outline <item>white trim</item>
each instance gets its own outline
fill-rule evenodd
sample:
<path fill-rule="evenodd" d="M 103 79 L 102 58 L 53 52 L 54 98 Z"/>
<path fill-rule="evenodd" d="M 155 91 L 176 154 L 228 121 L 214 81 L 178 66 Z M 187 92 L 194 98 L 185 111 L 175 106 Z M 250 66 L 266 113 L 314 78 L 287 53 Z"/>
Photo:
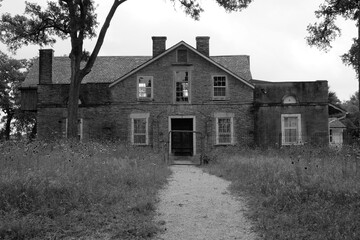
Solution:
<path fill-rule="evenodd" d="M 234 124 L 234 118 L 235 114 L 233 113 L 226 113 L 216 112 L 215 114 L 214 112 L 215 124 L 215 145 L 234 145 L 235 141 Z M 218 123 L 219 119 L 230 119 L 230 142 L 228 143 L 220 143 L 219 140 L 219 127 Z"/>
<path fill-rule="evenodd" d="M 196 131 L 196 116 L 190 115 L 187 115 L 183 116 L 169 116 L 168 119 L 168 125 L 169 133 L 168 131 L 169 141 L 169 154 L 171 154 L 171 134 L 169 134 L 172 129 L 171 122 L 172 119 L 193 119 L 193 130 L 191 131 Z M 196 134 L 193 134 L 193 155 L 194 157 L 197 153 L 196 144 Z"/>
<path fill-rule="evenodd" d="M 130 114 L 131 124 L 130 132 L 131 144 L 133 145 L 140 146 L 149 145 L 149 119 L 150 113 L 132 113 Z M 145 143 L 134 143 L 134 120 L 137 119 L 145 119 L 146 123 L 145 124 Z"/>
<path fill-rule="evenodd" d="M 225 100 L 229 99 L 229 93 L 228 88 L 229 90 L 228 83 L 228 79 L 226 75 L 219 74 L 215 74 L 211 76 L 211 83 L 212 91 L 211 89 L 212 95 L 212 99 L 216 101 L 217 100 Z M 214 86 L 214 78 L 216 77 L 223 77 L 225 78 L 225 92 L 225 96 L 214 96 L 214 88 L 220 86 Z M 220 87 L 221 88 L 224 88 L 224 87 Z"/>
<path fill-rule="evenodd" d="M 191 104 L 191 95 L 192 72 L 192 67 L 177 67 L 173 69 L 173 103 L 176 104 Z M 176 82 L 177 84 L 176 77 L 176 73 L 177 71 L 181 71 L 188 72 L 188 97 L 187 95 L 188 100 L 187 102 L 183 101 L 176 101 Z"/>
<path fill-rule="evenodd" d="M 79 139 L 80 141 L 83 140 L 83 118 L 79 118 L 78 121 L 78 126 L 77 126 L 78 128 L 80 124 L 80 128 L 78 130 L 78 136 L 81 138 Z M 66 139 L 67 138 L 68 124 L 68 118 L 65 118 L 65 131 L 64 135 Z"/>
<path fill-rule="evenodd" d="M 150 100 L 154 98 L 153 91 L 154 89 L 154 85 L 153 76 L 145 75 L 138 75 L 136 78 L 136 95 L 137 99 L 141 101 L 142 100 Z M 139 77 L 150 78 L 151 82 L 151 95 L 150 99 L 149 97 L 140 97 L 139 94 L 139 78 L 141 78 Z M 146 90 L 146 87 L 145 88 Z M 145 92 L 146 94 L 146 91 Z"/>
<path fill-rule="evenodd" d="M 281 114 L 281 131 L 282 141 L 282 145 L 299 145 L 303 144 L 302 139 L 302 133 L 301 122 L 302 124 L 301 118 L 301 114 Z M 296 117 L 297 119 L 297 141 L 293 143 L 289 143 L 285 142 L 285 125 L 284 118 L 286 118 L 287 117 Z"/>
<path fill-rule="evenodd" d="M 113 87 L 115 85 L 119 82 L 122 81 L 132 75 L 149 65 L 175 49 L 180 46 L 184 46 L 186 47 L 201 57 L 224 71 L 235 78 L 242 82 L 248 86 L 253 89 L 255 89 L 255 86 L 232 72 L 228 69 L 211 59 L 211 58 L 204 55 L 198 51 L 194 48 L 183 41 L 181 41 L 161 54 L 153 58 L 136 68 L 119 78 L 109 85 L 109 87 Z"/>

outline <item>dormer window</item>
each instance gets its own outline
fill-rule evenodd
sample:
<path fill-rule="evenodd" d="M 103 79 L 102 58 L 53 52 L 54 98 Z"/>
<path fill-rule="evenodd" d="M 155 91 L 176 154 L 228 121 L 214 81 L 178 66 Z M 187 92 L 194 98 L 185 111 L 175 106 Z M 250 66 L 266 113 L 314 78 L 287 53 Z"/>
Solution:
<path fill-rule="evenodd" d="M 188 61 L 188 53 L 186 49 L 178 49 L 177 52 L 177 62 L 180 63 L 187 63 Z"/>
<path fill-rule="evenodd" d="M 285 96 L 283 99 L 283 104 L 293 104 L 297 103 L 297 101 L 295 97 L 293 96 Z"/>

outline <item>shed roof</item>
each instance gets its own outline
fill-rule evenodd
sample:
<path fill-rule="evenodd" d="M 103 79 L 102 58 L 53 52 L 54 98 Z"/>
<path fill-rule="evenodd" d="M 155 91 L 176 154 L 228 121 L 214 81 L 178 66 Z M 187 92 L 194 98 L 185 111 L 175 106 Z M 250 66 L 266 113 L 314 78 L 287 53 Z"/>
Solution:
<path fill-rule="evenodd" d="M 335 118 L 330 118 L 329 121 L 329 127 L 332 128 L 346 128 L 346 127 L 342 122 L 341 123 L 339 119 Z"/>

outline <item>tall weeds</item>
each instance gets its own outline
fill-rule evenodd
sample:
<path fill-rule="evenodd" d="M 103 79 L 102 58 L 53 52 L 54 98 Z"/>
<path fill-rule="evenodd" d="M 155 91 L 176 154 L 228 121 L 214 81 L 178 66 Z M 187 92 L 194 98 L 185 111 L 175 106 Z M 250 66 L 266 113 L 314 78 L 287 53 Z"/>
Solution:
<path fill-rule="evenodd" d="M 163 164 L 159 155 L 146 148 L 139 148 L 111 143 L 103 143 L 89 142 L 85 143 L 63 142 L 33 142 L 29 144 L 18 142 L 3 142 L 0 146 L 0 239 L 54 239 L 71 237 L 76 238 L 96 238 L 145 239 L 150 237 L 158 230 L 152 222 L 157 191 L 166 181 L 169 171 Z"/>
<path fill-rule="evenodd" d="M 232 191 L 249 196 L 250 216 L 254 221 L 257 231 L 261 232 L 264 239 L 360 239 L 360 191 L 360 181 L 358 148 L 344 147 L 341 151 L 325 148 L 298 147 L 278 150 L 245 149 L 236 149 L 232 148 L 217 150 L 210 154 L 210 164 L 207 168 L 209 171 L 232 181 Z"/>

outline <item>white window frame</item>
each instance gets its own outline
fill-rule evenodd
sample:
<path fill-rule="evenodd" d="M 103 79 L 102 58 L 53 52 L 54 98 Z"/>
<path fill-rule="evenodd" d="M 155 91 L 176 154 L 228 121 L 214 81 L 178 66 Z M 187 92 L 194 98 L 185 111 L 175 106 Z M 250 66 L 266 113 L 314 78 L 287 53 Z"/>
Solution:
<path fill-rule="evenodd" d="M 303 144 L 302 139 L 301 119 L 301 114 L 282 114 L 281 117 L 281 125 L 282 141 L 282 145 L 301 145 Z M 289 118 L 290 117 L 295 118 L 296 116 L 297 120 L 297 138 L 296 142 L 286 142 L 285 134 L 285 130 L 288 129 L 293 129 L 285 127 L 285 118 Z"/>
<path fill-rule="evenodd" d="M 136 95 L 137 93 L 137 99 L 140 100 L 148 100 L 146 99 L 150 100 L 153 99 L 153 93 L 154 85 L 153 76 L 142 75 L 138 75 L 140 76 L 137 76 L 136 88 L 137 90 Z M 140 88 L 139 84 L 140 78 L 149 78 L 149 79 L 151 82 L 151 97 L 141 97 L 140 94 Z M 150 87 L 145 87 L 145 89 L 148 88 Z M 146 91 L 145 92 L 146 94 Z"/>
<path fill-rule="evenodd" d="M 191 102 L 191 78 L 192 78 L 191 74 L 191 70 L 187 68 L 183 68 L 179 69 L 174 69 L 174 87 L 173 85 L 174 91 L 174 103 L 177 104 L 190 104 Z M 187 83 L 188 85 L 188 92 L 187 101 L 177 101 L 177 84 L 178 82 L 183 83 Z M 188 81 L 177 81 L 176 76 L 177 78 L 177 72 L 187 72 L 188 74 Z"/>
<path fill-rule="evenodd" d="M 134 114 L 130 114 L 131 124 L 131 131 L 130 136 L 131 134 L 131 144 L 133 145 L 140 146 L 145 145 L 149 145 L 149 118 L 150 114 L 148 113 L 132 113 Z M 145 119 L 146 123 L 145 130 L 145 143 L 135 143 L 135 137 L 134 139 L 135 134 L 134 130 L 134 120 L 137 119 Z"/>
<path fill-rule="evenodd" d="M 214 114 L 215 120 L 215 134 L 216 132 L 215 139 L 215 144 L 218 145 L 234 145 L 235 141 L 234 128 L 234 114 L 232 113 L 216 113 Z M 219 142 L 219 119 L 230 119 L 230 142 L 226 142 L 226 143 Z"/>
<path fill-rule="evenodd" d="M 78 121 L 78 136 L 80 141 L 83 140 L 83 118 L 79 118 Z M 68 126 L 68 118 L 66 118 L 65 121 L 65 128 L 64 137 L 67 138 Z"/>
<path fill-rule="evenodd" d="M 212 94 L 213 100 L 226 100 L 228 97 L 228 80 L 226 75 L 214 75 L 211 77 L 212 85 Z M 215 78 L 218 78 L 216 77 L 225 78 L 225 87 L 219 86 L 215 86 Z M 215 96 L 215 88 L 224 88 L 225 90 L 225 96 Z"/>

